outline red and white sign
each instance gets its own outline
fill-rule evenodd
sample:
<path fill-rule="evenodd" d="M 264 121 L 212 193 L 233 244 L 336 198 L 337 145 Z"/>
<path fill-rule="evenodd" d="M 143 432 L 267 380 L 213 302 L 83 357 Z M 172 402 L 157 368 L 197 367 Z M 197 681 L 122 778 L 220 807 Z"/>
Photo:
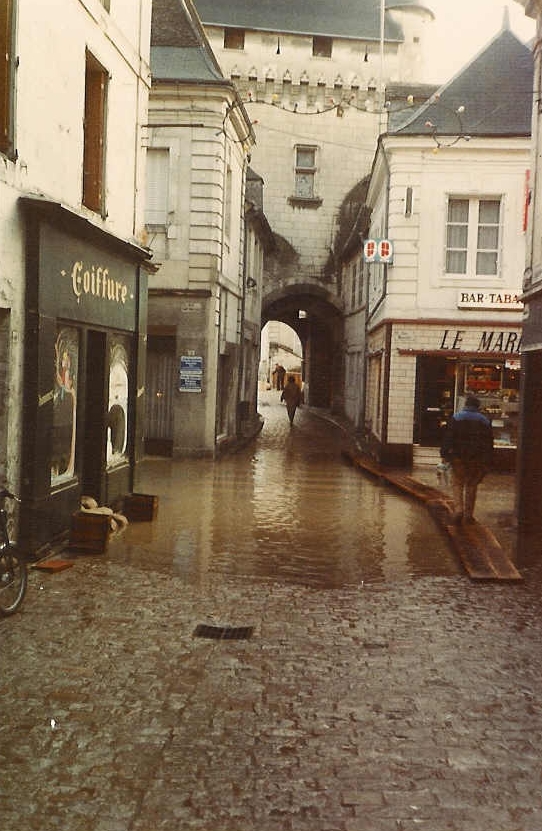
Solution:
<path fill-rule="evenodd" d="M 385 263 L 389 263 L 393 262 L 393 243 L 388 239 L 367 239 L 364 243 L 363 253 L 365 262 Z"/>

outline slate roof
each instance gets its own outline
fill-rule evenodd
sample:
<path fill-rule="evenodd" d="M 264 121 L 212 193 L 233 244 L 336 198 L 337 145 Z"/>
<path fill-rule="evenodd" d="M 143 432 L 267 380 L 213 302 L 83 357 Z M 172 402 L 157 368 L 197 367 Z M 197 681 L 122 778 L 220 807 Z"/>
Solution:
<path fill-rule="evenodd" d="M 151 32 L 151 71 L 153 80 L 173 80 L 199 82 L 226 82 L 203 31 L 195 9 L 190 0 L 153 0 Z"/>
<path fill-rule="evenodd" d="M 505 27 L 475 58 L 450 81 L 439 89 L 425 104 L 414 110 L 405 109 L 390 116 L 389 133 L 405 135 L 431 135 L 432 128 L 425 125 L 428 121 L 435 125 L 436 137 L 445 135 L 526 136 L 531 135 L 531 123 L 533 99 L 533 59 L 531 50 Z M 458 108 L 464 108 L 463 112 L 457 113 Z"/>
<path fill-rule="evenodd" d="M 273 32 L 332 36 L 368 40 L 380 40 L 380 0 L 295 0 L 194 0 L 202 23 Z M 421 0 L 387 0 L 386 7 L 401 9 L 411 7 L 433 13 Z M 400 42 L 404 39 L 401 27 L 387 16 L 385 23 L 385 39 Z"/>

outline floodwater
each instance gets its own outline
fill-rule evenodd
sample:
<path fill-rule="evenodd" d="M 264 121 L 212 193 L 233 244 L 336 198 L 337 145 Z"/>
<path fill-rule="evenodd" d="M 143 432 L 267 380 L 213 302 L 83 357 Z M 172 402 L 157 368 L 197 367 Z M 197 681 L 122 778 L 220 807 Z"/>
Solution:
<path fill-rule="evenodd" d="M 245 449 L 216 461 L 205 459 L 149 459 L 144 462 L 137 485 L 137 491 L 159 495 L 158 516 L 150 523 L 133 523 L 110 544 L 110 554 L 140 568 L 157 569 L 175 574 L 191 584 L 205 584 L 209 577 L 241 577 L 299 584 L 317 588 L 334 588 L 390 581 L 402 581 L 422 576 L 458 574 L 458 564 L 446 540 L 424 506 L 369 477 L 345 461 L 341 453 L 345 440 L 341 430 L 302 407 L 298 410 L 292 428 L 276 391 L 261 394 L 259 411 L 266 421 L 258 438 Z"/>

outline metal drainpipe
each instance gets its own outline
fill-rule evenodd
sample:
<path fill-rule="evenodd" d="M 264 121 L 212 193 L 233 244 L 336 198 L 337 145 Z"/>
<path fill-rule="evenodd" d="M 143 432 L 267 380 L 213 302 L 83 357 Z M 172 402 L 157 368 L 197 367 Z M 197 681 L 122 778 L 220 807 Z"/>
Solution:
<path fill-rule="evenodd" d="M 219 254 L 219 262 L 215 286 L 216 296 L 214 296 L 214 303 L 218 305 L 218 319 L 217 323 L 218 331 L 217 336 L 215 381 L 216 385 L 215 394 L 215 408 L 214 451 L 216 451 L 216 443 L 220 428 L 221 410 L 220 394 L 221 382 L 220 348 L 222 325 L 222 293 L 220 283 L 220 275 L 222 274 L 223 260 L 224 236 L 224 223 L 225 199 L 223 199 L 223 206 L 221 228 L 221 234 Z M 227 142 L 226 121 L 225 119 L 223 133 L 223 194 L 226 195 L 227 157 Z"/>
<path fill-rule="evenodd" d="M 142 131 L 140 107 L 141 78 L 142 56 L 142 16 L 143 0 L 139 0 L 138 35 L 138 61 L 139 65 L 136 77 L 136 123 L 134 139 L 134 175 L 132 219 L 132 233 L 135 238 L 137 230 L 136 219 L 137 215 L 138 181 L 138 171 L 139 149 L 142 137 Z M 150 88 L 147 93 L 150 95 Z"/>
<path fill-rule="evenodd" d="M 236 423 L 236 432 L 237 438 L 240 438 L 241 419 L 240 414 L 240 404 L 243 389 L 243 379 L 245 362 L 244 355 L 244 331 L 247 273 L 247 253 L 248 249 L 247 242 L 246 214 L 245 207 L 246 180 L 248 165 L 246 154 L 243 161 L 242 190 L 242 196 L 240 208 L 240 217 L 243 236 L 243 250 L 242 279 L 241 302 L 240 329 L 240 350 L 238 376 Z"/>

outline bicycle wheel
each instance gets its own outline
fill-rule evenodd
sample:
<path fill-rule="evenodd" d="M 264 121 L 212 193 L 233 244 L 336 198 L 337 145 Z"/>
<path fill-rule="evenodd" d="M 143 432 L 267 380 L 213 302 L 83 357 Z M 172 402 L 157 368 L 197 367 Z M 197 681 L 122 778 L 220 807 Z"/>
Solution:
<path fill-rule="evenodd" d="M 13 614 L 19 607 L 24 597 L 27 586 L 28 574 L 25 560 L 14 547 L 8 546 L 0 551 L 0 615 L 7 616 Z"/>

